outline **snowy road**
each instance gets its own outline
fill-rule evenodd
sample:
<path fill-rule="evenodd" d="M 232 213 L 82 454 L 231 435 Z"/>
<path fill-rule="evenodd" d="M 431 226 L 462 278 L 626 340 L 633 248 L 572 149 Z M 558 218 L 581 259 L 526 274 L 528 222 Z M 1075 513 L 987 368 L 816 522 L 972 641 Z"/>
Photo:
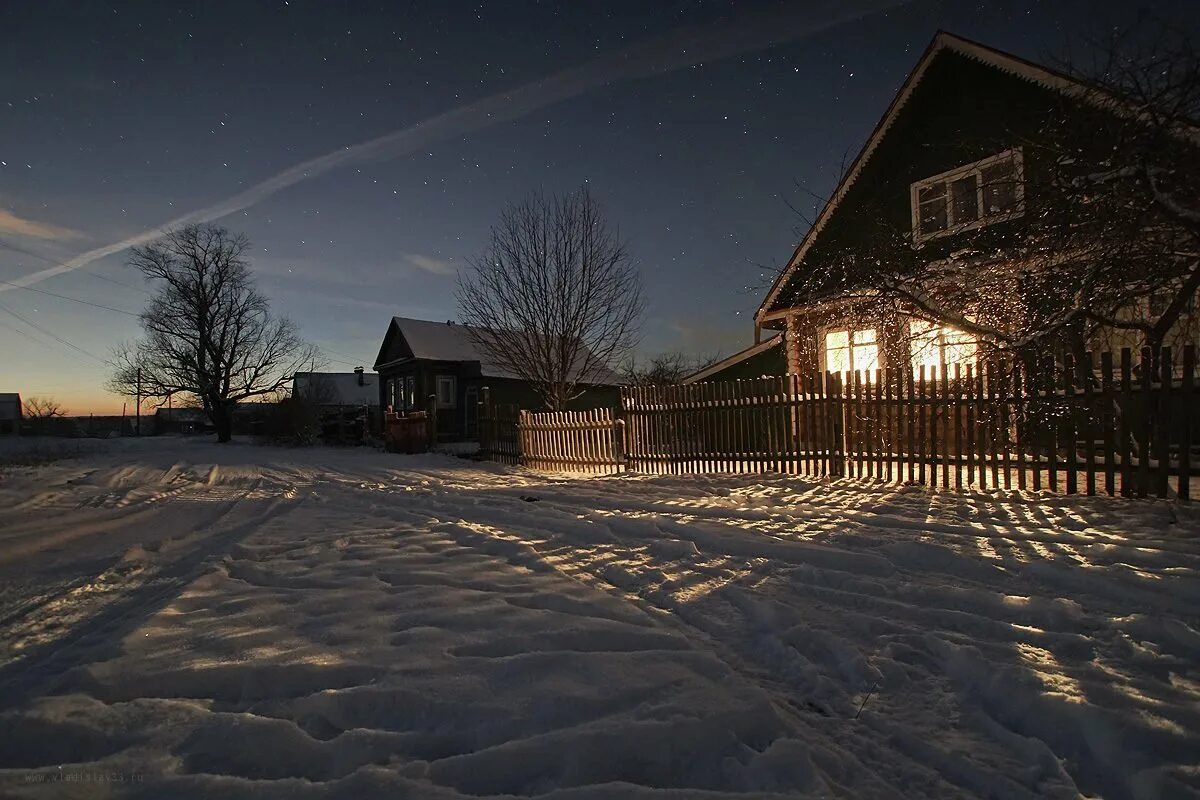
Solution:
<path fill-rule="evenodd" d="M 445 797 L 505 795 L 572 797 L 812 796 L 817 797 L 1183 797 L 1200 793 L 1200 514 L 1166 503 L 959 493 L 758 476 L 563 480 L 437 457 L 406 457 L 351 450 L 287 450 L 180 440 L 117 442 L 103 452 L 0 476 L 0 796 Z"/>

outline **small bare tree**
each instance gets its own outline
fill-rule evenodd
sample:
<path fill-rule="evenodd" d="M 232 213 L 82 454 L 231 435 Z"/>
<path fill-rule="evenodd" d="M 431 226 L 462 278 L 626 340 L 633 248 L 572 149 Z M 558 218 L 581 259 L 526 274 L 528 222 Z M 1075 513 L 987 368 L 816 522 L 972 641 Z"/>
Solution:
<path fill-rule="evenodd" d="M 650 386 L 679 384 L 685 377 L 708 367 L 720 360 L 719 355 L 693 357 L 681 352 L 676 351 L 659 354 L 641 362 L 631 355 L 621 366 L 620 374 L 624 382 L 633 386 Z"/>
<path fill-rule="evenodd" d="M 140 318 L 144 339 L 118 348 L 114 355 L 110 388 L 121 395 L 144 397 L 161 403 L 174 396 L 197 401 L 212 422 L 221 443 L 231 439 L 234 408 L 238 402 L 276 393 L 296 371 L 316 361 L 317 349 L 303 342 L 289 319 L 272 316 L 267 298 L 256 289 L 245 255 L 249 240 L 213 225 L 194 225 L 175 230 L 149 245 L 133 249 L 129 262 L 158 288 Z"/>
<path fill-rule="evenodd" d="M 549 198 L 537 193 L 504 209 L 499 223 L 492 228 L 490 246 L 460 274 L 457 295 L 461 319 L 475 342 L 494 363 L 530 382 L 550 409 L 561 409 L 589 383 L 598 381 L 635 345 L 642 312 L 640 275 L 626 247 L 587 191 L 582 189 L 571 194 Z"/>
<path fill-rule="evenodd" d="M 41 420 L 65 416 L 65 411 L 59 402 L 49 397 L 39 397 L 35 396 L 24 399 L 22 411 L 24 417 L 36 420 Z"/>

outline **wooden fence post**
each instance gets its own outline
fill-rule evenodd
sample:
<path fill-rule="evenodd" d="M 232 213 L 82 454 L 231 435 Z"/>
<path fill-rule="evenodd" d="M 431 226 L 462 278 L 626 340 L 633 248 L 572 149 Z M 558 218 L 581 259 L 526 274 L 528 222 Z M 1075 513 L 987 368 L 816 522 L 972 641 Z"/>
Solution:
<path fill-rule="evenodd" d="M 1179 402 L 1178 406 L 1181 410 L 1179 472 L 1177 486 L 1177 493 L 1180 500 L 1186 501 L 1190 499 L 1190 453 L 1192 434 L 1192 418 L 1194 411 L 1194 396 L 1195 346 L 1190 344 L 1184 347 Z"/>
<path fill-rule="evenodd" d="M 437 397 L 435 393 L 428 396 L 427 405 L 428 425 L 429 447 L 431 450 L 436 446 L 437 442 L 438 429 L 437 422 Z"/>

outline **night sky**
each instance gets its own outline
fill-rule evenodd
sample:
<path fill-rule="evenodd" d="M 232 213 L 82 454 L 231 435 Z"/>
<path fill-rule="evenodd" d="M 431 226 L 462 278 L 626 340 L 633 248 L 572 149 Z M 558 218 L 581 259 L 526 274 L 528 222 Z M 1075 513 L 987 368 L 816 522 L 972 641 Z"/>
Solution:
<path fill-rule="evenodd" d="M 380 3 L 303 0 L 115 3 L 10 0 L 0 5 L 0 282 L 0 349 L 0 391 L 55 396 L 73 413 L 120 411 L 121 400 L 104 392 L 105 359 L 116 342 L 135 338 L 146 287 L 120 251 L 33 283 L 29 276 L 248 191 L 254 196 L 217 222 L 251 237 L 253 268 L 276 309 L 294 318 L 337 371 L 371 363 L 392 314 L 444 320 L 455 316 L 454 273 L 463 260 L 481 249 L 502 204 L 537 189 L 555 193 L 587 185 L 619 227 L 641 266 L 648 304 L 642 351 L 732 352 L 753 342 L 753 314 L 772 269 L 786 262 L 803 227 L 788 203 L 810 209 L 852 157 L 937 29 L 945 29 L 1042 62 L 1137 14 L 1127 2 L 742 2 Z M 260 183 L 287 169 L 596 59 L 607 60 L 648 40 L 662 42 L 666 59 L 693 60 L 713 51 L 676 36 L 682 26 L 703 40 L 767 14 L 780 42 L 678 69 L 654 68 L 505 119 L 472 117 L 469 132 L 431 137 L 409 152 L 364 150 L 258 198 Z M 1191 3 L 1150 3 L 1154 13 L 1200 31 L 1200 13 Z M 847 17 L 863 5 L 882 9 L 829 27 L 830 8 Z M 13 282 L 90 304 L 17 288 Z"/>

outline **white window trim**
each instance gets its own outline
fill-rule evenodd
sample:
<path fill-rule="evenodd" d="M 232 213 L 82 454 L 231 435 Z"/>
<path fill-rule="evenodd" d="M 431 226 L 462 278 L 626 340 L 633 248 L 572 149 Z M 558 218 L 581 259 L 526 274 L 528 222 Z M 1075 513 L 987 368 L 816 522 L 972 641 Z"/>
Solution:
<path fill-rule="evenodd" d="M 1023 155 L 1021 148 L 1013 148 L 975 162 L 914 182 L 910 186 L 910 204 L 914 244 L 919 244 L 929 240 L 987 226 L 1020 217 L 1025 213 Z M 1013 211 L 1003 214 L 988 215 L 983 212 L 983 186 L 981 170 L 1005 159 L 1012 159 L 1014 163 L 1016 207 Z M 948 225 L 945 229 L 925 234 L 920 232 L 920 213 L 919 190 L 939 183 L 946 184 L 947 219 Z M 976 187 L 979 216 L 974 220 L 958 224 L 952 223 L 953 203 L 949 184 L 953 181 L 975 172 L 978 178 Z"/>

